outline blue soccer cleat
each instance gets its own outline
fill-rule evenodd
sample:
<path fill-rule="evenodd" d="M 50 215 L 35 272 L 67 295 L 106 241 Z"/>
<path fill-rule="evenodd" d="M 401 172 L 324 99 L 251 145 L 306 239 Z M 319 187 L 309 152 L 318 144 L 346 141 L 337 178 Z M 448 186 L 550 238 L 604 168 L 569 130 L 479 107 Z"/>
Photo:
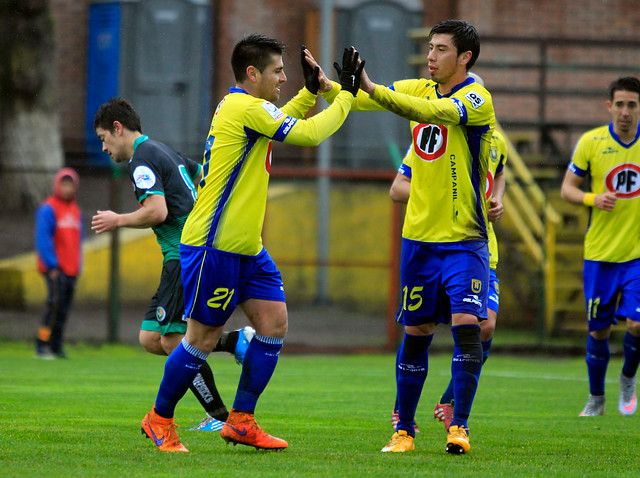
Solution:
<path fill-rule="evenodd" d="M 189 431 L 199 430 L 200 431 L 221 431 L 224 425 L 224 422 L 212 417 L 208 416 L 202 420 L 199 425 L 189 429 Z"/>
<path fill-rule="evenodd" d="M 242 329 L 238 330 L 239 334 L 234 353 L 235 358 L 237 363 L 242 365 L 250 342 L 255 335 L 255 330 L 251 326 L 247 326 Z"/>

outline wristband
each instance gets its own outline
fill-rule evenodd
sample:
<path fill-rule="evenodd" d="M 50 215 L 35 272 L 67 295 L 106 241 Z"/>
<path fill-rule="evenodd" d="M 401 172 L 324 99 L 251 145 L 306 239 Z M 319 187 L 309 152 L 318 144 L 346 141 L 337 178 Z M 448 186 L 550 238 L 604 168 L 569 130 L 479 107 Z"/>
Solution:
<path fill-rule="evenodd" d="M 587 206 L 594 206 L 595 204 L 595 200 L 596 194 L 594 193 L 585 193 L 584 197 L 583 198 L 583 204 Z"/>

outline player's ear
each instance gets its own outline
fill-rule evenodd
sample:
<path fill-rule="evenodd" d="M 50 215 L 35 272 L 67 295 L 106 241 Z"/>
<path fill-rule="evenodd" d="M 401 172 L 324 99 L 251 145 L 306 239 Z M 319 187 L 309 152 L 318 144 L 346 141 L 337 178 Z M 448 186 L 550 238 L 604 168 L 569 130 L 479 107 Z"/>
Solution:
<path fill-rule="evenodd" d="M 248 66 L 246 70 L 247 78 L 252 82 L 256 82 L 258 78 L 259 72 L 258 68 L 255 67 L 250 65 L 251 66 Z"/>
<path fill-rule="evenodd" d="M 459 61 L 461 65 L 465 65 L 470 61 L 472 56 L 472 52 L 470 51 L 465 51 L 459 55 Z"/>
<path fill-rule="evenodd" d="M 118 121 L 114 121 L 113 124 L 113 128 L 112 130 L 114 135 L 117 135 L 115 136 L 122 134 L 124 128 L 122 124 Z"/>

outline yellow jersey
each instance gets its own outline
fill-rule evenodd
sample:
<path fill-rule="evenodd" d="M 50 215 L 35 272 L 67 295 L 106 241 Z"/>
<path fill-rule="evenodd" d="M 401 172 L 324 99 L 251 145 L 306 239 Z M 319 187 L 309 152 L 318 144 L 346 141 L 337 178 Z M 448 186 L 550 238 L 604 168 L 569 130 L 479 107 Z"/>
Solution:
<path fill-rule="evenodd" d="M 333 104 L 320 113 L 306 120 L 302 119 L 307 112 L 315 103 L 316 96 L 304 88 L 281 109 L 270 102 L 253 96 L 238 88 L 231 88 L 230 92 L 218 105 L 212 120 L 206 144 L 203 163 L 203 177 L 199 185 L 197 199 L 184 227 L 181 242 L 186 245 L 208 247 L 233 253 L 254 256 L 262 250 L 261 230 L 263 226 L 271 162 L 272 140 L 303 146 L 315 146 L 335 132 L 347 118 L 354 96 L 346 91 L 341 93 Z"/>

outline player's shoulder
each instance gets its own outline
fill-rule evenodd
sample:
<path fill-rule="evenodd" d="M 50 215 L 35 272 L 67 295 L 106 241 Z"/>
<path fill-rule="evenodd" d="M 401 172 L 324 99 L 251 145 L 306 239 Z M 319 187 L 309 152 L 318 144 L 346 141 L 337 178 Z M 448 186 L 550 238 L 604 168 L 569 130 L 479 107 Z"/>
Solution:
<path fill-rule="evenodd" d="M 456 90 L 452 93 L 451 97 L 455 98 L 471 105 L 475 109 L 491 107 L 492 109 L 492 96 L 488 90 L 477 82 L 471 79 L 466 81 Z"/>
<path fill-rule="evenodd" d="M 496 128 L 496 129 L 493 130 L 492 137 L 492 141 L 493 141 L 500 147 L 506 148 L 506 140 L 504 136 L 501 132 L 501 131 Z"/>
<path fill-rule="evenodd" d="M 591 129 L 582 134 L 579 141 L 582 142 L 596 142 L 604 140 L 611 138 L 610 125 L 606 124 Z"/>

